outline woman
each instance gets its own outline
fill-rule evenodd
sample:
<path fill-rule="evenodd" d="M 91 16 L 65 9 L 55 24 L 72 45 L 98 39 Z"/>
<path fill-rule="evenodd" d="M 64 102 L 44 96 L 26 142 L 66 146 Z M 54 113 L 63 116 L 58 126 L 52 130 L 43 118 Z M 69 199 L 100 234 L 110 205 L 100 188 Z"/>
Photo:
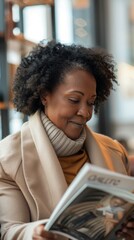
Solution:
<path fill-rule="evenodd" d="M 44 225 L 37 226 L 37 220 L 48 219 L 59 200 L 82 166 L 88 161 L 93 164 L 125 174 L 128 174 L 128 167 L 126 154 L 124 148 L 116 141 L 114 141 L 108 137 L 95 133 L 86 127 L 86 122 L 91 119 L 93 111 L 97 112 L 100 103 L 107 99 L 113 86 L 116 81 L 114 70 L 114 64 L 111 56 L 96 50 L 73 45 L 69 46 L 54 42 L 50 42 L 45 46 L 39 45 L 26 57 L 22 61 L 17 70 L 13 88 L 14 94 L 14 104 L 18 111 L 30 116 L 28 122 L 24 123 L 19 132 L 9 136 L 0 142 L 0 216 L 2 239 L 6 240 L 13 239 L 19 240 L 40 239 L 56 239 L 57 236 L 44 230 Z M 133 239 L 134 234 L 130 232 L 134 226 L 133 225 L 125 229 L 125 236 L 129 236 Z"/>

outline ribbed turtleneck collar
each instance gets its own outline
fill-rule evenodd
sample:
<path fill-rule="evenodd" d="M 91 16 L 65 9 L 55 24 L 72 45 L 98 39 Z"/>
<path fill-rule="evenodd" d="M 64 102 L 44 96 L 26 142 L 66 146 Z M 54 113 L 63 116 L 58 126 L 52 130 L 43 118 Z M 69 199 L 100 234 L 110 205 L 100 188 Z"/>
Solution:
<path fill-rule="evenodd" d="M 81 135 L 78 139 L 74 140 L 71 139 L 66 136 L 64 132 L 55 126 L 43 112 L 41 112 L 41 118 L 43 125 L 50 140 L 54 148 L 57 155 L 58 156 L 67 156 L 72 155 L 78 152 L 82 147 L 84 143 L 86 137 L 86 133 L 85 128 L 83 131 Z"/>

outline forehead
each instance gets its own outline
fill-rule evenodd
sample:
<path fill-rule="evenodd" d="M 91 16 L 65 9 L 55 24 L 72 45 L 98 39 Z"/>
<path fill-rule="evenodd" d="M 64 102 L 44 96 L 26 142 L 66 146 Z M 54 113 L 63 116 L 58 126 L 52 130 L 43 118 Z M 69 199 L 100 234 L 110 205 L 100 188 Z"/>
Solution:
<path fill-rule="evenodd" d="M 92 74 L 84 70 L 73 70 L 69 72 L 64 75 L 63 80 L 63 84 L 67 87 L 72 87 L 70 86 L 77 88 L 84 88 L 91 89 L 96 92 L 96 80 Z"/>

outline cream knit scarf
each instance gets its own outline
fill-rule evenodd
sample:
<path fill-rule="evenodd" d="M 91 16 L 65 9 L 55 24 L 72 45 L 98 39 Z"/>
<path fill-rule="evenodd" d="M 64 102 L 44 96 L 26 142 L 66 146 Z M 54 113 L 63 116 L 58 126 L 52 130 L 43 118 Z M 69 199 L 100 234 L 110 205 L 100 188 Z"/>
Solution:
<path fill-rule="evenodd" d="M 58 156 L 69 156 L 74 154 L 78 152 L 83 146 L 84 142 L 86 138 L 86 133 L 85 129 L 83 130 L 81 135 L 77 140 L 73 140 L 69 138 L 65 135 L 63 131 L 56 127 L 47 117 L 42 111 L 41 114 L 41 118 L 43 125 L 50 140 L 54 148 L 57 155 Z"/>

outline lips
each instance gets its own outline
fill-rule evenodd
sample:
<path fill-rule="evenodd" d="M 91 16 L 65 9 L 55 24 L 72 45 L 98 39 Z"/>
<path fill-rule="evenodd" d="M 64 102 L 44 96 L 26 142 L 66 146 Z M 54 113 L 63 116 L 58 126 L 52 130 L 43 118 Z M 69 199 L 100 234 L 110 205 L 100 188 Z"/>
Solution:
<path fill-rule="evenodd" d="M 70 122 L 76 125 L 81 126 L 81 127 L 85 125 L 85 123 L 82 123 L 71 121 Z"/>

